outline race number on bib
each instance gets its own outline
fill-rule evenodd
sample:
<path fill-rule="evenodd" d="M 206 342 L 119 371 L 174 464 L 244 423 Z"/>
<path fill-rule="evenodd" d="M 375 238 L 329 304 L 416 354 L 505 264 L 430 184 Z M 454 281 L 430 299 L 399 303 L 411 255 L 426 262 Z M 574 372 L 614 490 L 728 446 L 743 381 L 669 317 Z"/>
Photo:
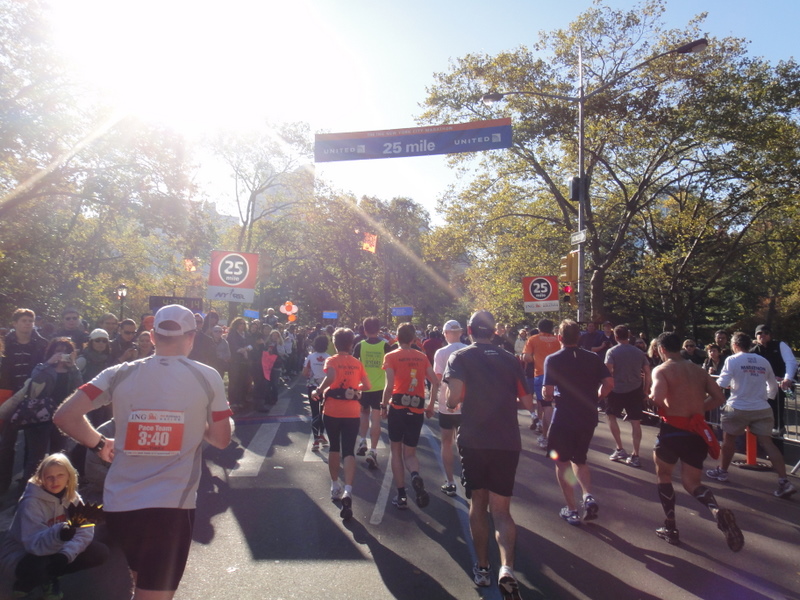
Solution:
<path fill-rule="evenodd" d="M 152 410 L 133 410 L 129 416 L 125 441 L 124 452 L 129 455 L 163 456 L 179 454 L 181 448 L 184 431 L 184 413 L 180 411 Z"/>

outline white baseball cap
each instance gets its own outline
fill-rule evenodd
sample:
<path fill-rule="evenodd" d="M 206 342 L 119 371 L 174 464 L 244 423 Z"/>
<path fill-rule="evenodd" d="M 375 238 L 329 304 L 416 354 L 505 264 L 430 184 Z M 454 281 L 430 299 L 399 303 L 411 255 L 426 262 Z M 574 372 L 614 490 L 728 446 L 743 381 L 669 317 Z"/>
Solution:
<path fill-rule="evenodd" d="M 154 326 L 155 333 L 166 336 L 178 336 L 190 332 L 196 331 L 197 327 L 194 315 L 191 310 L 181 305 L 174 304 L 161 307 L 155 315 Z"/>
<path fill-rule="evenodd" d="M 458 321 L 454 320 L 450 320 L 445 323 L 443 327 L 443 331 L 447 332 L 448 331 L 464 331 Z"/>

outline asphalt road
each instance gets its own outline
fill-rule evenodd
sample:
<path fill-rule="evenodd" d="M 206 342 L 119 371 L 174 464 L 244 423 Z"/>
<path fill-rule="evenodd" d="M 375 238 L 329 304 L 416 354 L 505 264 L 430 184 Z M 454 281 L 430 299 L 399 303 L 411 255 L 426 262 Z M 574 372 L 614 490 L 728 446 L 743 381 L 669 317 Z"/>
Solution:
<path fill-rule="evenodd" d="M 342 523 L 337 506 L 330 501 L 326 452 L 312 453 L 307 408 L 301 399 L 305 384 L 297 380 L 268 415 L 237 418 L 235 444 L 224 451 L 207 448 L 193 546 L 177 599 L 260 600 L 316 599 L 320 600 L 397 598 L 407 600 L 501 598 L 496 588 L 477 588 L 470 579 L 474 553 L 467 524 L 467 504 L 459 484 L 459 496 L 451 499 L 437 490 L 445 478 L 438 457 L 438 424 L 435 418 L 426 422 L 418 453 L 432 501 L 426 509 L 415 507 L 411 494 L 409 511 L 397 511 L 390 502 L 393 491 L 386 447 L 379 450 L 380 468 L 370 471 L 360 458 L 354 489 L 353 519 Z M 790 501 L 774 499 L 775 473 L 734 469 L 728 483 L 708 482 L 721 504 L 734 510 L 747 542 L 740 554 L 731 553 L 707 510 L 676 485 L 681 546 L 672 546 L 653 535 L 664 519 L 657 496 L 651 449 L 656 429 L 645 426 L 641 470 L 607 460 L 614 443 L 602 418 L 589 453 L 600 519 L 574 528 L 557 516 L 563 503 L 551 462 L 537 446 L 526 415 L 519 414 L 524 446 L 511 510 L 518 527 L 516 571 L 525 599 L 749 599 L 800 598 L 800 493 Z M 119 550 L 114 549 L 110 563 L 98 569 L 65 577 L 61 582 L 67 600 L 129 600 L 129 577 Z M 7 529 L 13 507 L 0 512 L 0 531 Z M 0 600 L 10 597 L 10 582 L 0 583 Z M 496 574 L 498 559 L 495 549 L 491 555 Z M 622 423 L 623 435 L 629 435 L 629 427 Z"/>

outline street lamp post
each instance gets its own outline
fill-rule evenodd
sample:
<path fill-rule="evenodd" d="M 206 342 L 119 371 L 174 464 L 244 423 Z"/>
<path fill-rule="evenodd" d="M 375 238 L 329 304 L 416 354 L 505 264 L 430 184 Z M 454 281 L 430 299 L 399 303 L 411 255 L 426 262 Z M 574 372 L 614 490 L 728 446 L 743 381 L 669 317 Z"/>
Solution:
<path fill-rule="evenodd" d="M 531 95 L 577 103 L 578 111 L 578 232 L 584 232 L 586 225 L 585 221 L 588 204 L 588 184 L 585 171 L 585 159 L 584 116 L 586 100 L 603 92 L 631 73 L 664 56 L 672 54 L 685 54 L 703 51 L 708 45 L 708 40 L 702 38 L 654 56 L 630 68 L 612 80 L 586 94 L 584 89 L 583 78 L 582 49 L 578 47 L 578 96 L 569 96 L 531 91 L 515 91 L 487 93 L 482 98 L 483 104 L 490 106 L 510 95 Z M 585 315 L 585 249 L 586 239 L 578 244 L 578 279 L 577 284 L 578 306 L 577 317 L 579 322 L 583 322 Z"/>
<path fill-rule="evenodd" d="M 128 290 L 127 286 L 123 283 L 118 286 L 116 291 L 120 304 L 119 320 L 122 321 L 123 319 L 124 300 L 127 295 Z"/>

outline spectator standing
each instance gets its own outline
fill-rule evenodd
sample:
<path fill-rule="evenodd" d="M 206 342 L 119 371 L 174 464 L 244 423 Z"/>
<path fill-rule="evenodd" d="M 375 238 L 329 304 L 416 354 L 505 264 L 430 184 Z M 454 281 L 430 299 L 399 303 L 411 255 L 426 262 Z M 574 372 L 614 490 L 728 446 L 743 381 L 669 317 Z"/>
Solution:
<path fill-rule="evenodd" d="M 73 345 L 77 351 L 81 351 L 88 342 L 89 336 L 84 327 L 80 317 L 80 313 L 75 308 L 65 308 L 61 315 L 62 322 L 60 327 L 55 333 L 55 337 L 69 337 L 72 341 Z"/>
<path fill-rule="evenodd" d="M 720 463 L 718 467 L 706 472 L 709 477 L 721 481 L 728 481 L 728 468 L 734 455 L 736 438 L 744 433 L 746 428 L 757 437 L 759 443 L 766 451 L 774 470 L 778 476 L 778 489 L 773 493 L 775 497 L 788 499 L 797 491 L 788 480 L 783 456 L 772 440 L 771 435 L 774 424 L 774 412 L 767 399 L 775 396 L 778 391 L 778 385 L 770 363 L 763 356 L 748 352 L 753 341 L 746 333 L 738 332 L 733 334 L 732 345 L 735 354 L 726 360 L 717 382 L 721 388 L 730 388 L 730 395 L 722 412 L 720 422 L 724 435 Z"/>
<path fill-rule="evenodd" d="M 228 398 L 233 410 L 241 410 L 245 408 L 248 389 L 250 383 L 248 350 L 249 344 L 246 337 L 246 321 L 241 317 L 237 317 L 232 322 L 229 328 L 227 339 L 231 355 L 229 370 Z"/>
<path fill-rule="evenodd" d="M 97 327 L 106 331 L 110 340 L 113 340 L 117 334 L 119 322 L 117 318 L 114 314 L 109 312 L 102 315 L 98 321 Z"/>
<path fill-rule="evenodd" d="M 216 353 L 216 348 L 210 336 L 203 333 L 204 317 L 199 313 L 194 313 L 197 331 L 191 351 L 188 358 L 200 362 L 209 366 L 213 365 Z"/>
<path fill-rule="evenodd" d="M 23 481 L 28 480 L 33 474 L 40 461 L 49 453 L 64 451 L 67 440 L 53 424 L 52 419 L 57 408 L 82 382 L 81 375 L 75 364 L 77 353 L 69 337 L 59 337 L 51 340 L 45 353 L 44 361 L 36 366 L 31 375 L 31 384 L 26 399 L 22 401 L 10 420 L 11 424 L 23 429 L 25 434 L 25 457 L 23 469 Z"/>
<path fill-rule="evenodd" d="M 605 355 L 609 349 L 617 344 L 613 332 L 613 324 L 609 321 L 605 321 L 602 326 L 602 331 L 598 332 L 601 334 L 598 337 L 599 342 L 597 346 L 591 349 L 600 356 L 605 361 Z"/>
<path fill-rule="evenodd" d="M 688 337 L 683 343 L 683 348 L 680 355 L 686 360 L 688 360 L 698 365 L 702 366 L 706 358 L 705 353 L 698 349 L 697 346 L 696 341 Z"/>
<path fill-rule="evenodd" d="M 136 359 L 138 353 L 135 342 L 136 331 L 136 323 L 131 319 L 125 319 L 119 323 L 119 335 L 110 343 L 111 354 L 115 363 L 127 362 Z"/>
<path fill-rule="evenodd" d="M 111 355 L 109 336 L 107 332 L 103 329 L 98 328 L 92 331 L 89 337 L 89 342 L 86 348 L 80 352 L 76 361 L 76 365 L 80 372 L 83 381 L 89 381 L 106 368 L 113 365 L 114 361 Z"/>
<path fill-rule="evenodd" d="M 586 322 L 586 331 L 582 332 L 579 342 L 579 347 L 589 351 L 594 351 L 594 348 L 600 346 L 603 340 L 603 336 L 602 332 L 598 330 L 597 323 L 593 321 Z"/>
<path fill-rule="evenodd" d="M 212 365 L 222 377 L 227 370 L 231 359 L 231 352 L 228 342 L 223 336 L 223 328 L 219 325 L 215 325 L 211 330 L 211 334 L 215 347 L 214 361 Z"/>
<path fill-rule="evenodd" d="M 779 389 L 777 395 L 769 398 L 769 404 L 773 412 L 775 435 L 783 435 L 784 431 L 785 396 L 784 392 L 793 386 L 797 370 L 797 362 L 792 351 L 787 344 L 773 339 L 771 329 L 768 325 L 761 324 L 755 329 L 756 343 L 749 351 L 763 357 L 769 362 L 779 382 Z"/>
<path fill-rule="evenodd" d="M 17 308 L 12 315 L 13 330 L 4 337 L 4 356 L 0 362 L 0 403 L 4 402 L 15 393 L 22 389 L 37 364 L 44 361 L 48 341 L 34 329 L 36 317 L 34 311 L 24 308 Z M 19 428 L 11 425 L 8 420 L 0 424 L 0 496 L 9 489 L 13 473 L 16 443 Z"/>
<path fill-rule="evenodd" d="M 137 359 L 145 358 L 154 354 L 155 348 L 152 338 L 152 335 L 150 331 L 143 331 L 136 337 L 137 351 Z"/>

